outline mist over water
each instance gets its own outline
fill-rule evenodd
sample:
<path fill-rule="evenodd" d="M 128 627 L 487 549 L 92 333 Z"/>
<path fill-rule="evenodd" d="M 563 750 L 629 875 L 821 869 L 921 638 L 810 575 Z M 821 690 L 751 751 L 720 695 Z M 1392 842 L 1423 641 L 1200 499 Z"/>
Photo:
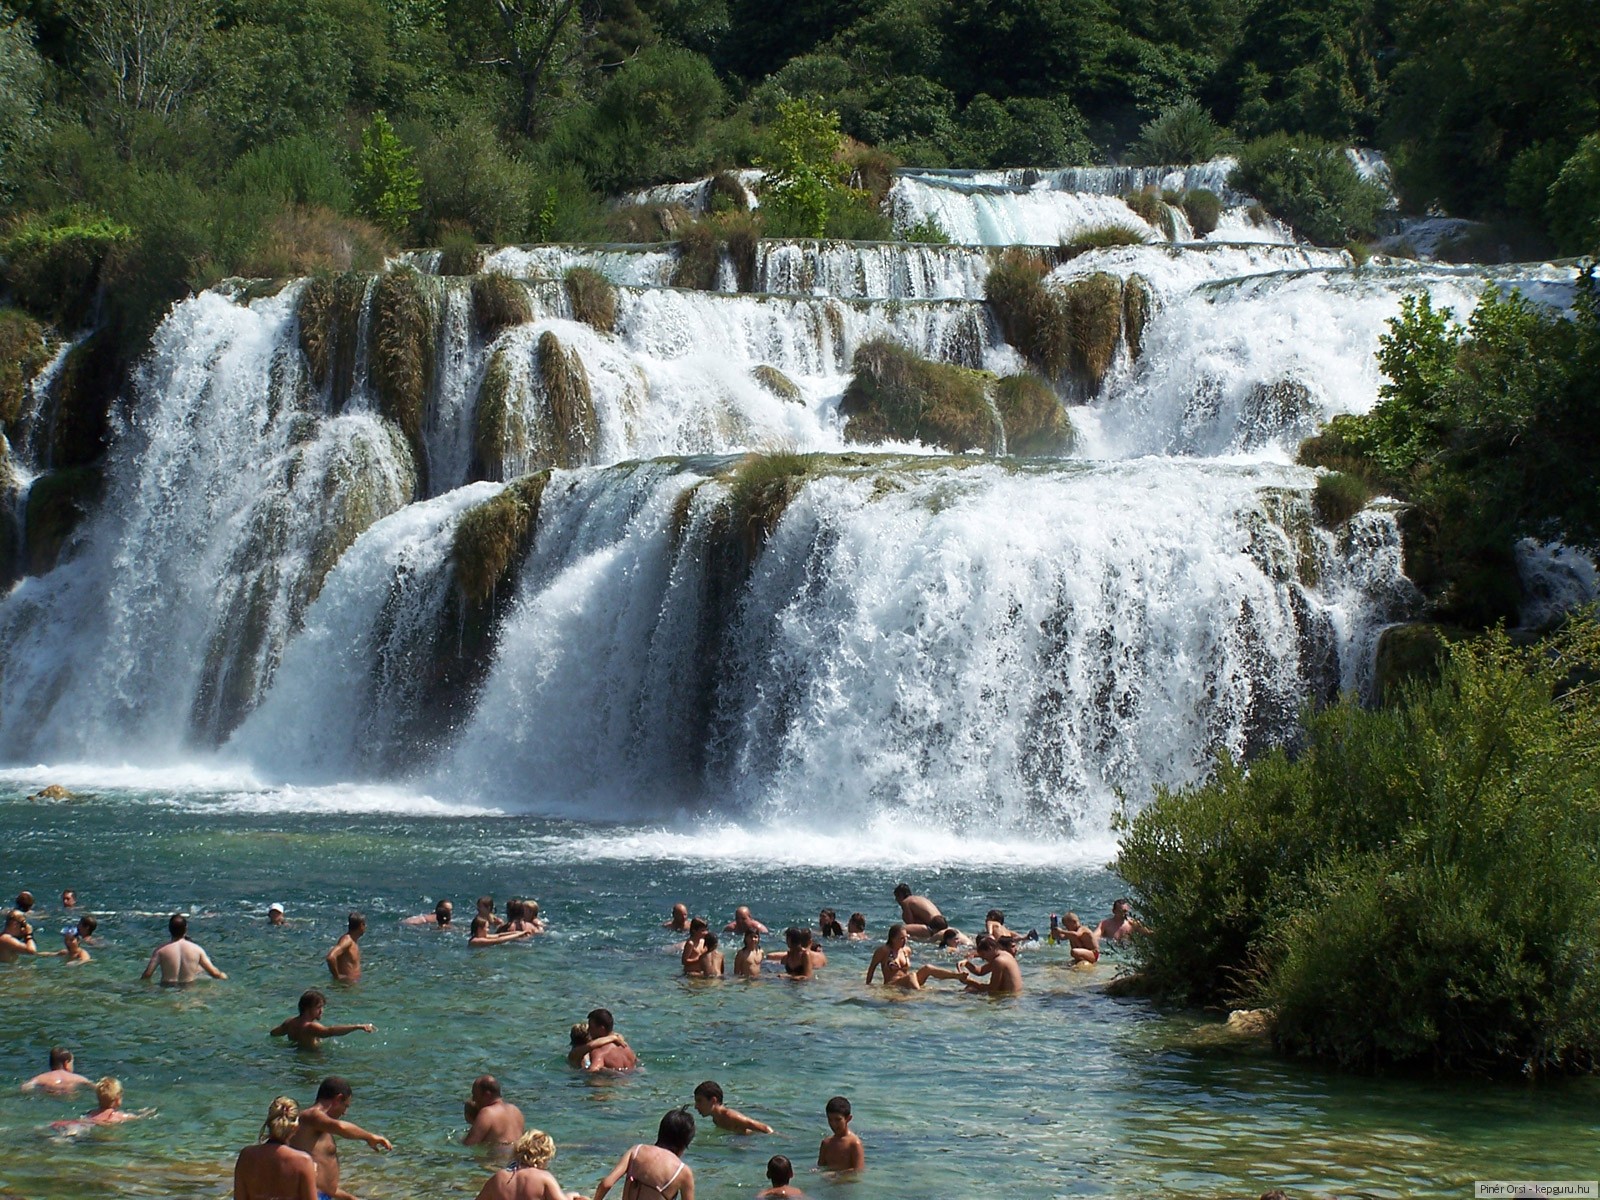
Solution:
<path fill-rule="evenodd" d="M 1412 608 L 1392 511 L 1380 504 L 1332 532 L 1311 519 L 1312 472 L 1288 465 L 1298 442 L 1336 413 L 1367 411 L 1378 397 L 1377 338 L 1407 292 L 1425 291 L 1464 317 L 1490 273 L 1399 265 L 1354 269 L 1344 252 L 1309 249 L 1240 216 L 1249 200 L 1221 191 L 1232 215 L 1207 243 L 1150 229 L 1148 243 L 1087 252 L 1054 268 L 1053 285 L 1096 272 L 1144 279 L 1154 302 L 1138 359 L 1124 341 L 1100 393 L 1069 409 L 1079 446 L 1070 460 L 950 459 L 918 445 L 848 446 L 837 409 L 858 347 L 882 337 L 930 358 L 1005 374 L 1025 367 L 982 299 L 990 244 L 1049 244 L 1106 219 L 1132 220 L 1121 173 L 1083 171 L 903 174 L 891 199 L 901 222 L 934 217 L 961 246 L 764 242 L 756 250 L 753 294 L 725 256 L 715 292 L 671 289 L 672 251 L 637 247 L 500 248 L 484 268 L 518 278 L 531 320 L 485 335 L 468 279 L 422 275 L 430 353 L 415 441 L 387 413 L 373 380 L 372 288 L 345 332 L 306 329 L 301 283 L 261 300 L 213 290 L 174 307 L 123 411 L 98 515 L 75 534 L 55 571 L 22 580 L 0 604 L 0 760 L 89 782 L 127 768 L 172 784 L 237 777 L 239 804 L 278 808 L 524 812 L 657 825 L 648 853 L 693 855 L 697 830 L 730 853 L 768 854 L 797 828 L 803 854 L 836 855 L 861 828 L 915 831 L 919 855 L 975 837 L 998 849 L 1026 837 L 1062 862 L 1105 851 L 1116 804 L 1199 778 L 1219 750 L 1247 756 L 1290 737 L 1300 706 L 1368 686 L 1377 634 Z M 514 477 L 550 464 L 543 432 L 563 418 L 547 358 L 565 355 L 590 427 L 544 485 L 529 551 L 494 592 L 487 634 L 461 606 L 455 545 L 460 520 Z M 745 452 L 818 454 L 768 528 L 730 531 L 731 481 Z M 613 333 L 578 322 L 559 275 L 574 265 L 600 270 L 620 286 Z M 314 381 L 306 347 L 321 333 L 350 339 L 347 385 Z M 1572 272 L 1533 267 L 1493 281 L 1559 297 Z M 491 402 L 531 436 L 485 459 Z M 1227 167 L 1208 163 L 1177 183 L 1220 188 Z"/>

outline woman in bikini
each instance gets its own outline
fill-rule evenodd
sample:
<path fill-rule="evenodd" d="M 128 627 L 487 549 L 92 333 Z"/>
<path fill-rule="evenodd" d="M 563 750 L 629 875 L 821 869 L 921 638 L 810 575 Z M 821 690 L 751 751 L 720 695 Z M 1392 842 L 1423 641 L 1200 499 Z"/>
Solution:
<path fill-rule="evenodd" d="M 885 944 L 874 952 L 866 977 L 866 983 L 870 985 L 876 973 L 881 967 L 884 985 L 918 991 L 930 978 L 947 979 L 960 978 L 956 971 L 928 964 L 914 970 L 911 966 L 909 940 L 903 923 L 895 923 L 889 927 Z"/>
<path fill-rule="evenodd" d="M 486 1180 L 476 1200 L 583 1200 L 577 1193 L 567 1193 L 546 1166 L 556 1155 L 554 1140 L 542 1131 L 530 1128 L 516 1143 L 512 1163 Z"/>
<path fill-rule="evenodd" d="M 625 1177 L 620 1200 L 694 1200 L 694 1178 L 692 1170 L 683 1162 L 681 1156 L 695 1137 L 695 1123 L 693 1117 L 685 1107 L 668 1111 L 661 1121 L 655 1146 L 636 1145 L 623 1155 L 612 1170 L 600 1180 L 595 1190 L 593 1200 L 603 1200 L 610 1188 Z"/>

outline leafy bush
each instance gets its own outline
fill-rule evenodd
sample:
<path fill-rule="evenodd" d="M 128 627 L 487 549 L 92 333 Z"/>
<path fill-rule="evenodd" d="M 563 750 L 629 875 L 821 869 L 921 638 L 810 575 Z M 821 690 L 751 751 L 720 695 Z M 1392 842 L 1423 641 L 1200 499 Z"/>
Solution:
<path fill-rule="evenodd" d="M 1293 759 L 1277 750 L 1246 771 L 1224 759 L 1206 785 L 1158 795 L 1146 809 L 1126 820 L 1116 869 L 1126 878 L 1152 932 L 1138 948 L 1150 984 L 1172 996 L 1273 1007 L 1281 1047 L 1358 1067 L 1411 1064 L 1439 1069 L 1538 1073 L 1592 1067 L 1600 1050 L 1600 960 L 1594 952 L 1600 893 L 1593 848 L 1600 843 L 1600 698 L 1592 681 L 1600 667 L 1600 630 L 1590 617 L 1575 621 L 1547 644 L 1519 651 L 1500 635 L 1451 645 L 1437 684 L 1404 686 L 1395 705 L 1365 712 L 1349 700 L 1307 718 L 1303 745 Z M 1524 909 L 1538 919 L 1506 919 Z"/>
<path fill-rule="evenodd" d="M 476 274 L 481 269 L 484 255 L 471 229 L 452 222 L 442 225 L 436 232 L 440 254 L 437 270 L 440 275 L 467 276 Z"/>
<path fill-rule="evenodd" d="M 1371 236 L 1386 198 L 1381 186 L 1362 179 L 1340 145 L 1308 137 L 1277 134 L 1247 144 L 1239 153 L 1239 163 L 1230 178 L 1230 186 L 1258 197 L 1271 211 L 1288 222 L 1302 236 L 1320 245 L 1342 245 L 1354 238 Z"/>
<path fill-rule="evenodd" d="M 1216 121 L 1205 107 L 1193 99 L 1185 99 L 1167 107 L 1141 127 L 1138 137 L 1128 150 L 1128 161 L 1144 165 L 1184 165 L 1209 161 L 1229 152 L 1236 146 L 1233 138 Z"/>
<path fill-rule="evenodd" d="M 916 243 L 946 245 L 950 244 L 951 239 L 936 216 L 930 215 L 910 225 L 901 232 L 901 240 L 910 243 Z"/>
<path fill-rule="evenodd" d="M 425 238 L 435 239 L 450 225 L 468 228 L 480 242 L 505 244 L 526 239 L 535 218 L 530 206 L 541 200 L 541 179 L 535 167 L 509 151 L 488 123 L 478 118 L 435 133 L 422 145 L 416 164 L 420 176 L 419 223 Z"/>
<path fill-rule="evenodd" d="M 827 232 L 830 214 L 843 197 L 850 167 L 842 161 L 843 139 L 839 131 L 837 114 L 820 110 L 801 100 L 780 102 L 777 119 L 768 133 L 768 148 L 757 164 L 766 171 L 763 219 L 768 235 L 822 238 Z"/>
<path fill-rule="evenodd" d="M 246 195 L 269 196 L 286 205 L 320 206 L 336 213 L 352 212 L 353 192 L 343 148 L 325 136 L 305 134 L 279 140 L 250 150 L 235 161 L 228 173 L 227 182 L 231 190 Z"/>
<path fill-rule="evenodd" d="M 850 441 L 916 440 L 957 453 L 976 449 L 998 452 L 1001 432 L 986 394 L 986 379 L 981 373 L 952 365 L 931 362 L 886 340 L 876 339 L 863 344 L 855 353 L 852 378 L 840 403 L 839 413 L 846 418 L 845 435 Z"/>
<path fill-rule="evenodd" d="M 1560 252 L 1573 255 L 1600 255 L 1600 134 L 1591 134 L 1584 138 L 1563 165 L 1549 189 L 1546 210 L 1550 232 Z"/>
<path fill-rule="evenodd" d="M 954 148 L 959 164 L 990 167 L 1019 166 L 1063 166 L 1087 164 L 1096 160 L 1097 150 L 1089 135 L 1081 112 L 1065 97 L 1055 100 L 1021 97 L 998 100 L 981 93 L 970 101 L 959 118 L 959 132 Z"/>
<path fill-rule="evenodd" d="M 1370 489 L 1360 478 L 1338 472 L 1329 472 L 1318 477 L 1313 498 L 1313 510 L 1318 522 L 1326 528 L 1335 528 L 1343 524 L 1365 507 L 1372 497 Z"/>
<path fill-rule="evenodd" d="M 1169 240 L 1175 236 L 1177 228 L 1171 207 L 1163 198 L 1159 190 L 1152 187 L 1127 194 L 1123 200 L 1139 218 L 1163 233 Z"/>
<path fill-rule="evenodd" d="M 132 239 L 133 229 L 103 216 L 78 210 L 66 210 L 43 216 L 28 216 L 13 223 L 0 240 L 0 255 L 5 261 L 5 279 L 17 299 L 26 309 L 47 320 L 72 329 L 82 324 L 87 317 L 106 257 Z"/>
<path fill-rule="evenodd" d="M 1219 222 L 1222 206 L 1220 199 L 1215 193 L 1207 189 L 1191 189 L 1182 196 L 1181 205 L 1192 229 L 1197 235 L 1204 236 L 1214 232 Z"/>
<path fill-rule="evenodd" d="M 384 114 L 377 113 L 362 134 L 362 145 L 356 193 L 360 209 L 392 235 L 403 236 L 420 207 L 422 179 L 413 162 L 414 152 L 400 140 Z"/>

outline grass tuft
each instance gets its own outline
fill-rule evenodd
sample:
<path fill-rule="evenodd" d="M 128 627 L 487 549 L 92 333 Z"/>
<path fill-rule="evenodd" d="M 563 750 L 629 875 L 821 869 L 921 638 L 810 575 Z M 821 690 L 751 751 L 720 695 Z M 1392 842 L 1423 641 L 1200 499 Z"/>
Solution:
<path fill-rule="evenodd" d="M 604 275 L 590 268 L 573 266 L 564 275 L 564 285 L 575 319 L 582 322 L 603 333 L 614 332 L 617 314 L 617 289 Z"/>
<path fill-rule="evenodd" d="M 517 479 L 489 500 L 468 510 L 459 521 L 452 548 L 452 564 L 457 584 L 469 606 L 478 606 L 492 600 L 497 590 L 512 584 L 516 571 L 533 544 L 543 492 L 549 478 L 548 470 Z"/>
<path fill-rule="evenodd" d="M 522 282 L 504 274 L 477 275 L 472 279 L 471 290 L 475 326 L 483 341 L 492 341 L 505 329 L 530 322 L 532 318 L 532 308 L 527 290 Z"/>
<path fill-rule="evenodd" d="M 845 434 L 849 441 L 916 440 L 957 453 L 975 450 L 998 453 L 1004 435 L 985 388 L 990 377 L 975 370 L 929 361 L 889 341 L 878 339 L 863 344 L 855 354 L 852 378 L 838 409 L 846 419 Z"/>
<path fill-rule="evenodd" d="M 994 386 L 994 400 L 1005 431 L 1007 454 L 1022 457 L 1062 457 L 1070 454 L 1075 446 L 1075 432 L 1060 399 L 1044 380 L 1030 373 L 1003 377 Z"/>

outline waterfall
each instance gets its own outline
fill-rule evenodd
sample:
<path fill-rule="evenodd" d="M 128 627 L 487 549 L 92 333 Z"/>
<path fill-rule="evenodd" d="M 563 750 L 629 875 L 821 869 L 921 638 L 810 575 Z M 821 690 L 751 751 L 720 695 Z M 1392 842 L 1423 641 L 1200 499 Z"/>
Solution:
<path fill-rule="evenodd" d="M 0 598 L 0 760 L 216 764 L 283 781 L 387 783 L 533 811 L 622 818 L 683 810 L 818 825 L 890 818 L 936 827 L 1104 835 L 1115 798 L 1196 779 L 1219 750 L 1247 756 L 1290 737 L 1301 705 L 1367 687 L 1378 632 L 1413 611 L 1393 506 L 1379 502 L 1332 531 L 1311 519 L 1314 473 L 1289 465 L 1298 441 L 1335 414 L 1367 412 L 1378 396 L 1377 338 L 1407 292 L 1423 291 L 1464 319 L 1487 284 L 1570 304 L 1575 273 L 1565 265 L 1455 269 L 1376 260 L 1358 270 L 1344 252 L 1297 245 L 1226 189 L 1226 162 L 1187 168 L 902 172 L 889 201 L 900 218 L 936 217 L 959 245 L 763 241 L 742 282 L 726 255 L 715 291 L 673 288 L 674 247 L 491 247 L 476 278 L 439 277 L 436 255 L 415 251 L 384 276 L 297 281 L 266 297 L 221 287 L 175 305 L 116 412 L 99 507 L 65 537 L 54 569 L 23 577 Z M 1044 245 L 1048 289 L 1139 279 L 1148 305 L 1137 339 L 1114 311 L 1104 383 L 1072 388 L 1070 459 L 952 458 L 921 444 L 854 444 L 839 410 L 857 349 L 876 338 L 969 370 L 991 418 L 995 377 L 1028 369 L 982 296 L 998 244 Z M 1215 189 L 1228 206 L 1219 232 L 1198 243 L 1147 227 L 1142 242 L 1065 255 L 1055 243 L 1096 223 L 1135 221 L 1122 196 L 1146 187 Z M 1557 550 L 1523 555 L 1547 610 L 1593 589 L 1593 569 Z M 8 497 L 56 476 L 27 438 L 3 459 Z M 599 272 L 613 290 L 579 305 L 564 277 L 575 266 Z"/>

